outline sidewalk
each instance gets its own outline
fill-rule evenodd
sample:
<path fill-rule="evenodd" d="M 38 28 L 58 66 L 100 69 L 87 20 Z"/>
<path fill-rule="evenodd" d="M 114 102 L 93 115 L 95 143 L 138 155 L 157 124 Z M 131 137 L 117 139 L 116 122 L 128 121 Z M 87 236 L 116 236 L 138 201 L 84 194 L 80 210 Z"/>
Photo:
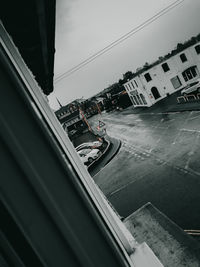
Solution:
<path fill-rule="evenodd" d="M 194 100 L 190 102 L 180 103 L 177 102 L 177 97 L 181 96 L 180 92 L 177 92 L 169 96 L 150 107 L 141 107 L 133 108 L 132 106 L 121 112 L 121 114 L 127 115 L 130 114 L 136 114 L 155 113 L 165 113 L 176 112 L 191 111 L 196 110 L 194 111 L 200 110 L 200 100 Z"/>

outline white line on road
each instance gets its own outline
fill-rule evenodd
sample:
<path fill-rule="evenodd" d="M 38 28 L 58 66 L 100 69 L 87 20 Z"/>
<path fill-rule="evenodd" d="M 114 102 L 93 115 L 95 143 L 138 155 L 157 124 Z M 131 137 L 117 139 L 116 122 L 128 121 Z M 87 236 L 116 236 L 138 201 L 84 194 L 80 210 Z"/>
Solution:
<path fill-rule="evenodd" d="M 180 131 L 194 132 L 199 133 L 200 133 L 200 130 L 188 129 L 182 128 L 184 129 L 180 129 Z"/>
<path fill-rule="evenodd" d="M 195 116 L 191 118 L 187 119 L 189 120 L 192 120 L 200 117 L 200 115 L 196 115 L 198 116 Z"/>

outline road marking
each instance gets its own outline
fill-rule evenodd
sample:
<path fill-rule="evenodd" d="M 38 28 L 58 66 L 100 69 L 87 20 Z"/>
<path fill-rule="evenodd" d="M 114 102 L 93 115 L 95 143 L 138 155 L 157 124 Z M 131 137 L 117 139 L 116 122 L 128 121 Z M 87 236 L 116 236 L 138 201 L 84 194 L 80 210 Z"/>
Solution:
<path fill-rule="evenodd" d="M 136 182 L 144 177 L 148 174 L 149 174 L 149 171 L 146 172 L 142 175 L 138 176 L 136 180 L 133 180 L 129 182 L 126 184 L 125 184 L 112 192 L 107 195 L 110 196 L 111 196 L 119 192 L 120 191 L 121 191 L 130 185 Z M 155 167 L 155 169 L 157 168 L 159 167 Z"/>
<path fill-rule="evenodd" d="M 130 185 L 138 181 L 139 180 L 140 180 L 150 173 L 150 170 L 148 170 L 148 171 L 144 173 L 145 174 L 139 176 L 134 180 L 127 183 L 107 195 L 108 196 L 110 197 L 115 194 L 121 191 Z M 178 170 L 179 171 L 183 173 L 186 173 L 190 175 L 195 175 L 196 173 L 196 172 L 188 170 L 188 171 L 180 167 L 169 164 L 171 163 L 160 159 L 156 159 L 158 163 L 163 163 L 163 165 L 166 165 L 173 168 Z M 153 172 L 157 170 L 157 169 L 161 167 L 159 166 L 154 166 L 153 171 Z M 198 174 L 199 176 L 200 174 L 200 173 Z"/>
<path fill-rule="evenodd" d="M 183 129 L 178 130 L 180 131 L 193 132 L 200 133 L 200 130 L 188 129 L 183 128 Z"/>
<path fill-rule="evenodd" d="M 200 117 L 200 115 L 193 117 L 188 119 L 188 120 L 192 120 Z"/>

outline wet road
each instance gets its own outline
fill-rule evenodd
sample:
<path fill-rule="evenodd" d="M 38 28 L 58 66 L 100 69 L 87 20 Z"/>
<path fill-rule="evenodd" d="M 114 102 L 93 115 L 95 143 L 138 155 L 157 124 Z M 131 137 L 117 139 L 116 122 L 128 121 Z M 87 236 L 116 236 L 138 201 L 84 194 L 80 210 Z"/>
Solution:
<path fill-rule="evenodd" d="M 199 162 L 200 156 L 200 111 L 187 112 L 164 114 L 133 114 L 125 115 L 118 113 L 103 114 L 102 117 L 93 117 L 90 122 L 93 127 L 97 124 L 99 119 L 105 122 L 108 135 L 122 140 L 122 147 L 116 157 L 99 173 L 93 178 L 121 216 L 127 216 L 139 208 L 145 203 L 150 202 L 154 205 L 180 226 L 184 229 L 200 229 L 200 166 Z"/>

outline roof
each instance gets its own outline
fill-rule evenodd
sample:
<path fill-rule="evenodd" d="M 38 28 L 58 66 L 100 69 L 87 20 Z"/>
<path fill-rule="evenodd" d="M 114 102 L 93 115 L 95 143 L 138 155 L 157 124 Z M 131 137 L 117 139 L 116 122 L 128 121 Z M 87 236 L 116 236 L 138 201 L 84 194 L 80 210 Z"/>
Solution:
<path fill-rule="evenodd" d="M 55 51 L 55 0 L 40 0 L 42 1 L 32 0 L 27 1 L 25 0 L 15 1 L 9 0 L 5 0 L 3 4 L 1 4 L 1 19 L 5 28 L 12 38 L 27 65 L 32 72 L 43 91 L 46 95 L 50 94 L 53 90 L 54 55 Z"/>

